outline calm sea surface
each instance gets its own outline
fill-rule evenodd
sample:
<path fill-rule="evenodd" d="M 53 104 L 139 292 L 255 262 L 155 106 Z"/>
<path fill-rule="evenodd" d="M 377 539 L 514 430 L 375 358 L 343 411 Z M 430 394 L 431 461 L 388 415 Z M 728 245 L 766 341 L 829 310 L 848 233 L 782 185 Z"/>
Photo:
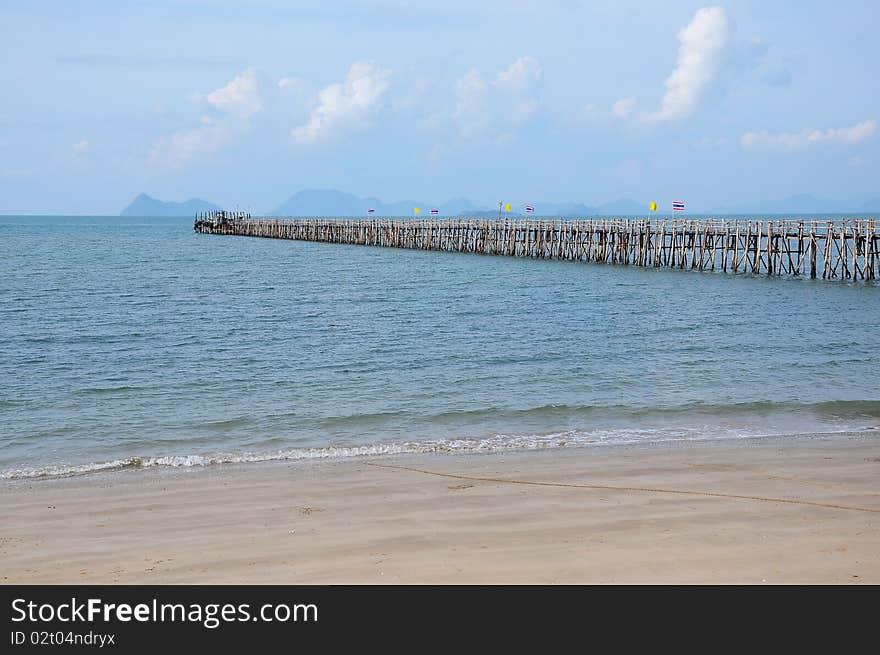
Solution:
<path fill-rule="evenodd" d="M 190 218 L 0 217 L 0 477 L 9 478 L 128 466 L 191 466 L 222 462 L 442 450 L 477 451 L 603 443 L 863 431 L 880 436 L 880 285 L 739 276 L 193 234 Z"/>

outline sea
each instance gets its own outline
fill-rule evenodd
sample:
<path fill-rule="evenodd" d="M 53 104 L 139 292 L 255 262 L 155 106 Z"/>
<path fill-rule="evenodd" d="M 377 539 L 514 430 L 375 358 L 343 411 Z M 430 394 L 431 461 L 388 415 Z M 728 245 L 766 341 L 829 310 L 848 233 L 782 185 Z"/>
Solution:
<path fill-rule="evenodd" d="M 477 453 L 621 444 L 853 434 L 880 439 L 880 285 L 549 261 L 195 234 L 189 218 L 0 216 L 0 479 L 34 478 L 143 467 L 210 467 L 228 463 L 395 455 L 402 452 Z"/>

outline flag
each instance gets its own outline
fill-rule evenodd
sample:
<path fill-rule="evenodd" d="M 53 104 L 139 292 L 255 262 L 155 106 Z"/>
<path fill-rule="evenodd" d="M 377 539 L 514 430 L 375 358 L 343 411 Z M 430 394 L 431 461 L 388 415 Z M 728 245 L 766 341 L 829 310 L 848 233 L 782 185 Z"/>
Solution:
<path fill-rule="evenodd" d="M 673 201 L 672 204 L 672 209 L 675 211 L 684 211 L 685 209 L 685 203 L 682 201 Z"/>
<path fill-rule="evenodd" d="M 373 208 L 367 210 L 368 215 L 369 214 L 371 214 L 375 213 L 375 209 L 371 209 Z"/>
<path fill-rule="evenodd" d="M 511 210 L 511 206 L 509 203 L 505 205 L 504 209 L 509 212 Z"/>
<path fill-rule="evenodd" d="M 429 211 L 432 215 L 436 215 L 439 214 L 439 209 L 435 208 L 433 208 Z"/>
<path fill-rule="evenodd" d="M 650 211 L 656 211 L 658 207 L 656 202 L 651 202 L 649 206 Z"/>
<path fill-rule="evenodd" d="M 416 207 L 414 209 L 414 213 L 417 214 L 421 213 L 420 212 L 420 208 Z"/>
<path fill-rule="evenodd" d="M 534 207 L 530 205 L 526 205 L 525 208 L 525 212 L 528 213 L 534 213 Z"/>

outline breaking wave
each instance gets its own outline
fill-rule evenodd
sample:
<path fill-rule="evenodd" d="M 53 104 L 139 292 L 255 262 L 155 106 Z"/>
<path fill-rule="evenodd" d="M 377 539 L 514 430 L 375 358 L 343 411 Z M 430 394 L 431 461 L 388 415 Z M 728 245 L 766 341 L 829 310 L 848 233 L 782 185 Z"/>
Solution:
<path fill-rule="evenodd" d="M 135 456 L 108 461 L 79 464 L 59 464 L 33 468 L 19 468 L 0 473 L 0 480 L 12 480 L 65 477 L 101 472 L 161 467 L 170 468 L 195 468 L 226 464 L 333 459 L 356 457 L 371 457 L 408 454 L 450 453 L 491 453 L 536 450 L 595 445 L 619 445 L 727 439 L 745 439 L 775 437 L 828 436 L 839 434 L 874 434 L 878 428 L 867 426 L 860 429 L 844 429 L 810 433 L 754 432 L 733 429 L 707 436 L 705 429 L 619 429 L 604 431 L 569 431 L 538 435 L 512 435 L 500 434 L 483 438 L 463 438 L 349 446 L 303 447 L 260 452 L 194 454 L 151 456 Z"/>

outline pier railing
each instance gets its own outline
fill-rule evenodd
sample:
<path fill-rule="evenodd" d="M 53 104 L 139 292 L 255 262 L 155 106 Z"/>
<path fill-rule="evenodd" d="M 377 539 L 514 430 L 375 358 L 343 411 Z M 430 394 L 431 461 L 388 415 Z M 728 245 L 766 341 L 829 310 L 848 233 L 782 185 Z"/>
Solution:
<path fill-rule="evenodd" d="M 773 275 L 804 276 L 846 280 L 876 280 L 880 271 L 880 238 L 873 219 L 830 221 L 769 220 L 537 219 L 413 219 L 253 218 L 221 212 L 197 217 L 193 228 L 200 233 L 246 236 L 411 249 L 603 263 L 649 267 Z"/>

